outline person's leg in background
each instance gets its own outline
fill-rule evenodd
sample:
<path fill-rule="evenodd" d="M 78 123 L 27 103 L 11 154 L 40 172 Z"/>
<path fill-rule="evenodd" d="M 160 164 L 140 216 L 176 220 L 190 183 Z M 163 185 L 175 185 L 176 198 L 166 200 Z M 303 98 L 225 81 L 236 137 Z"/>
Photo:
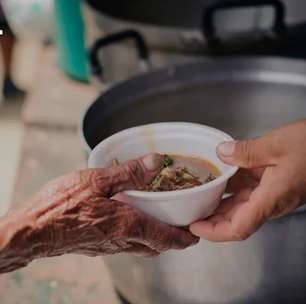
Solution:
<path fill-rule="evenodd" d="M 2 56 L 4 76 L 3 91 L 3 95 L 5 99 L 20 97 L 24 96 L 25 92 L 18 88 L 15 84 L 12 79 L 12 74 L 11 76 L 12 68 L 13 54 L 14 48 L 16 41 L 16 39 L 7 21 L 0 6 L 0 27 L 3 31 L 3 35 L 0 38 L 0 44 Z M 1 2 L 0 5 L 1 7 Z"/>

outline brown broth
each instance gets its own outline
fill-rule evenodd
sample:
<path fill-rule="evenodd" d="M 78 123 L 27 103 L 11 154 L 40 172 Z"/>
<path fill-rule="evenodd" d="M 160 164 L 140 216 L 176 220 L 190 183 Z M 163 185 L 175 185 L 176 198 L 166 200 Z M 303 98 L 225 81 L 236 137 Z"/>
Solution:
<path fill-rule="evenodd" d="M 222 176 L 221 172 L 216 165 L 209 161 L 198 157 L 189 156 L 174 154 L 169 154 L 169 156 L 174 160 L 173 164 L 170 168 L 186 167 L 193 175 L 197 176 L 202 183 L 206 183 L 205 182 L 209 176 L 209 174 L 211 174 L 216 177 Z"/>

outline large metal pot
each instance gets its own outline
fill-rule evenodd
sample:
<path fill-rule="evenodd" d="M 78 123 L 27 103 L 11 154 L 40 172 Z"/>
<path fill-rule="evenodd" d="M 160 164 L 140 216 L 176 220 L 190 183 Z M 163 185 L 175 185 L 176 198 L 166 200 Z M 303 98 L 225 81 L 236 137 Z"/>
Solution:
<path fill-rule="evenodd" d="M 300 35 L 299 48 L 304 40 L 306 30 L 300 34 L 300 28 L 306 28 L 306 2 L 302 0 L 220 0 L 216 1 L 206 0 L 187 1 L 183 0 L 154 1 L 154 4 L 143 1 L 105 1 L 87 0 L 93 8 L 90 15 L 96 22 L 96 35 L 92 35 L 91 41 L 95 38 L 107 39 L 107 36 L 128 29 L 132 29 L 142 35 L 151 52 L 151 61 L 154 67 L 162 67 L 173 64 L 187 62 L 204 55 L 227 54 L 280 55 L 292 53 L 292 46 L 288 52 L 288 40 L 292 44 Z M 127 78 L 137 73 L 137 59 L 131 46 L 126 43 L 117 43 L 108 48 L 104 48 L 99 57 L 105 66 L 104 80 L 110 81 Z"/>
<path fill-rule="evenodd" d="M 173 27 L 183 29 L 197 29 L 201 26 L 202 10 L 207 6 L 218 4 L 227 4 L 234 5 L 251 3 L 253 8 L 250 8 L 238 13 L 233 11 L 229 13 L 223 12 L 218 19 L 220 25 L 220 29 L 226 30 L 239 29 L 246 26 L 252 27 L 265 26 L 271 22 L 272 15 L 270 10 L 262 9 L 261 5 L 268 5 L 277 1 L 265 0 L 174 0 L 155 0 L 151 1 L 135 0 L 131 3 L 124 0 L 103 1 L 97 0 L 87 0 L 88 3 L 97 11 L 111 17 L 122 20 L 138 23 L 156 25 L 166 27 Z M 286 20 L 290 25 L 300 23 L 304 23 L 306 19 L 305 11 L 306 7 L 305 1 L 301 0 L 282 0 L 288 11 Z M 235 24 L 234 26 L 232 20 L 236 20 Z M 233 19 L 233 17 L 238 17 L 238 19 Z"/>
<path fill-rule="evenodd" d="M 100 96 L 88 109 L 83 120 L 83 135 L 86 148 L 88 152 L 102 140 L 116 132 L 134 126 L 149 123 L 167 121 L 184 121 L 202 123 L 221 129 L 238 138 L 247 138 L 259 135 L 266 130 L 306 116 L 306 63 L 302 61 L 261 58 L 229 58 L 216 61 L 210 60 L 160 70 L 139 76 L 113 86 Z M 306 215 L 302 209 L 300 211 L 278 220 L 271 220 L 251 238 L 243 242 L 218 244 L 202 241 L 195 247 L 182 251 L 171 251 L 151 260 L 137 258 L 129 255 L 110 256 L 105 259 L 111 271 L 115 285 L 121 294 L 133 304 L 154 304 L 158 303 L 177 304 L 201 304 L 224 303 L 228 304 L 289 303 L 306 303 L 306 243 L 305 239 L 306 223 Z"/>

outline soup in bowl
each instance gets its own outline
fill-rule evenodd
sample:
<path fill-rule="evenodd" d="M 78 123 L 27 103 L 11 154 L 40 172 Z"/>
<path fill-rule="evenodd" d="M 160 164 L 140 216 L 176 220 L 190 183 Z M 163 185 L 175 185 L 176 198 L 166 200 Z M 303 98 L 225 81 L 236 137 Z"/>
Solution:
<path fill-rule="evenodd" d="M 237 168 L 225 164 L 216 156 L 216 146 L 222 142 L 232 140 L 230 136 L 216 129 L 206 126 L 197 124 L 180 122 L 172 122 L 168 123 L 158 123 L 135 127 L 117 133 L 101 142 L 92 152 L 89 158 L 88 164 L 89 168 L 109 167 L 115 160 L 121 163 L 127 160 L 136 158 L 149 153 L 159 153 L 164 155 L 164 167 L 151 183 L 142 189 L 125 191 L 116 196 L 116 198 L 135 207 L 165 223 L 177 226 L 186 226 L 197 220 L 210 216 L 218 206 L 224 193 L 228 179 L 236 172 Z"/>

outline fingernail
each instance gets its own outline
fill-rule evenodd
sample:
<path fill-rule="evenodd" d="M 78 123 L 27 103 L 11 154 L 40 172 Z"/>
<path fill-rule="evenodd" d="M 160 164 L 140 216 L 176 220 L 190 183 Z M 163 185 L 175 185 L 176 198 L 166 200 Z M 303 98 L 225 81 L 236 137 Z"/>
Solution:
<path fill-rule="evenodd" d="M 220 144 L 217 148 L 217 152 L 221 155 L 225 157 L 229 157 L 233 155 L 235 150 L 235 146 L 236 142 L 234 141 L 230 141 L 232 142 L 225 142 Z"/>
<path fill-rule="evenodd" d="M 143 163 L 146 169 L 150 171 L 155 171 L 160 168 L 161 165 L 163 160 L 161 155 L 157 154 L 153 153 L 155 154 L 150 154 L 143 157 L 142 160 Z"/>

